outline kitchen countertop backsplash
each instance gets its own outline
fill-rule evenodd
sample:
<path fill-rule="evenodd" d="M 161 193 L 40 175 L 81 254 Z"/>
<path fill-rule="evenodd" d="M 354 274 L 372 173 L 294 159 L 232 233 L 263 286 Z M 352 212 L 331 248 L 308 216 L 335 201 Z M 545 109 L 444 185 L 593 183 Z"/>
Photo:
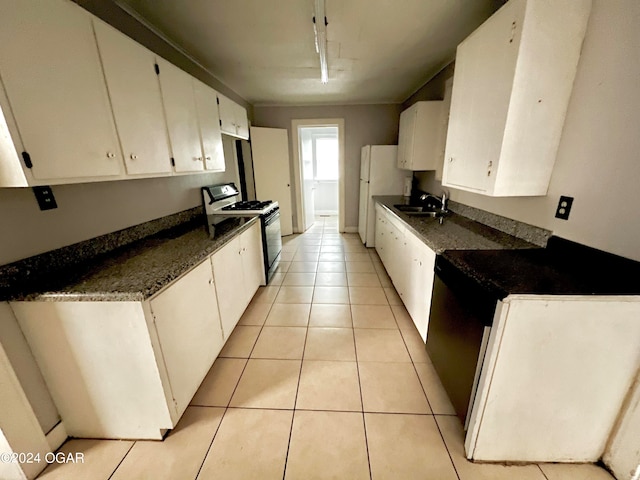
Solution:
<path fill-rule="evenodd" d="M 218 226 L 215 239 L 210 239 L 204 224 L 202 206 L 191 209 L 6 265 L 0 267 L 0 300 L 82 301 L 139 301 L 147 299 L 221 247 L 230 239 L 257 221 L 249 217 L 227 221 Z M 441 219 L 410 216 L 396 209 L 393 205 L 406 203 L 406 198 L 399 196 L 377 196 L 373 199 L 382 204 L 402 220 L 426 245 L 439 254 L 447 250 L 476 250 L 535 249 L 545 246 L 552 232 L 453 202 L 449 203 L 450 212 Z"/>
<path fill-rule="evenodd" d="M 191 209 L 82 242 L 48 252 L 0 267 L 0 300 L 44 300 L 57 301 L 72 300 L 95 301 L 140 301 L 148 298 L 221 247 L 231 238 L 250 226 L 255 220 L 251 217 L 231 219 L 217 226 L 215 239 L 210 238 L 203 220 L 202 206 Z"/>

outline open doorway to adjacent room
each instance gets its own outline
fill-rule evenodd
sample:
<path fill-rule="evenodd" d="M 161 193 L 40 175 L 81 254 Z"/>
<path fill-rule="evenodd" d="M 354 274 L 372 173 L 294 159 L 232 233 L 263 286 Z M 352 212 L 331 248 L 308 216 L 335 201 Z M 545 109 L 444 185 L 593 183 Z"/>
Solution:
<path fill-rule="evenodd" d="M 344 119 L 317 119 L 315 120 L 292 120 L 292 134 L 294 157 L 294 181 L 296 189 L 296 199 L 297 221 L 299 231 L 304 232 L 316 222 L 324 223 L 327 219 L 336 220 L 340 231 L 344 231 Z"/>

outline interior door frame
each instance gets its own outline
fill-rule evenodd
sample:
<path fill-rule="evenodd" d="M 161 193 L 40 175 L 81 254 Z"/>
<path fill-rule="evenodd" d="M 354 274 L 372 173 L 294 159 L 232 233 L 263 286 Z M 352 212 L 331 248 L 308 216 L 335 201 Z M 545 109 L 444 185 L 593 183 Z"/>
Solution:
<path fill-rule="evenodd" d="M 300 233 L 304 232 L 309 226 L 307 226 L 304 217 L 304 201 L 302 191 L 303 182 L 300 150 L 299 127 L 307 127 L 311 126 L 326 127 L 338 127 L 339 163 L 338 198 L 339 207 L 338 211 L 339 231 L 344 233 L 345 229 L 345 185 L 344 181 L 345 173 L 345 123 L 344 118 L 323 118 L 321 119 L 292 119 L 291 128 L 291 139 L 292 145 L 294 174 L 293 177 L 293 183 L 295 191 L 294 199 L 296 210 L 296 227 L 295 232 Z"/>

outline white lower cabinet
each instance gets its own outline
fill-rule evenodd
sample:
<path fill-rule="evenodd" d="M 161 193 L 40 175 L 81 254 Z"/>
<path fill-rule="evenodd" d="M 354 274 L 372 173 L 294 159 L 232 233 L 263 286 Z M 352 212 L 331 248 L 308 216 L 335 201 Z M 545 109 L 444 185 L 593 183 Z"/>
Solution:
<path fill-rule="evenodd" d="M 414 234 L 405 228 L 400 220 L 377 203 L 376 205 L 376 249 L 397 291 L 423 340 L 426 341 L 434 274 L 434 270 L 436 254 Z"/>
<path fill-rule="evenodd" d="M 256 222 L 253 226 L 234 238 L 224 247 L 150 298 L 143 301 L 25 301 L 10 304 L 38 364 L 69 436 L 87 438 L 133 439 L 161 439 L 166 430 L 175 427 L 259 285 L 264 282 L 260 223 Z M 214 282 L 214 268 L 218 272 L 219 282 Z"/>
<path fill-rule="evenodd" d="M 389 262 L 386 260 L 387 254 L 387 248 L 386 241 L 387 237 L 386 228 L 386 216 L 383 209 L 380 205 L 376 203 L 375 208 L 376 213 L 375 236 L 375 250 L 385 266 Z"/>
<path fill-rule="evenodd" d="M 610 435 L 620 423 L 621 408 L 627 403 L 640 367 L 640 296 L 559 295 L 510 295 L 498 302 L 469 421 L 465 444 L 467 458 L 478 461 L 591 463 L 598 461 L 611 443 Z M 637 434 L 628 448 L 638 450 Z"/>
<path fill-rule="evenodd" d="M 264 283 L 264 272 L 260 224 L 256 223 L 255 225 L 233 240 L 211 257 L 214 274 L 216 278 L 216 288 L 224 337 L 227 340 L 260 284 Z"/>
<path fill-rule="evenodd" d="M 404 275 L 407 279 L 408 288 L 403 297 L 401 297 L 423 341 L 426 342 L 432 292 L 436 254 L 418 238 L 414 235 L 408 232 L 405 234 L 405 242 L 409 263 L 408 267 Z"/>
<path fill-rule="evenodd" d="M 209 262 L 203 262 L 186 276 L 173 284 L 150 301 L 152 315 L 171 389 L 177 421 L 187 407 L 224 344 L 212 271 Z"/>

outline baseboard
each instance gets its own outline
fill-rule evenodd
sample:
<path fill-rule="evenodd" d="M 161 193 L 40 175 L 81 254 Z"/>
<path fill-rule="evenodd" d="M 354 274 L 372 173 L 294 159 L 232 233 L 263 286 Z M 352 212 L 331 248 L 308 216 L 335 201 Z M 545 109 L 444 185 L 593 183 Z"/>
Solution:
<path fill-rule="evenodd" d="M 332 210 L 315 210 L 314 213 L 317 216 L 333 216 L 337 217 L 338 215 L 338 211 Z"/>
<path fill-rule="evenodd" d="M 46 435 L 46 439 L 51 451 L 54 452 L 65 442 L 68 437 L 66 430 L 62 421 L 59 421 Z"/>
<path fill-rule="evenodd" d="M 356 226 L 352 226 L 350 227 L 345 227 L 344 232 L 347 233 L 358 233 L 358 227 Z"/>

